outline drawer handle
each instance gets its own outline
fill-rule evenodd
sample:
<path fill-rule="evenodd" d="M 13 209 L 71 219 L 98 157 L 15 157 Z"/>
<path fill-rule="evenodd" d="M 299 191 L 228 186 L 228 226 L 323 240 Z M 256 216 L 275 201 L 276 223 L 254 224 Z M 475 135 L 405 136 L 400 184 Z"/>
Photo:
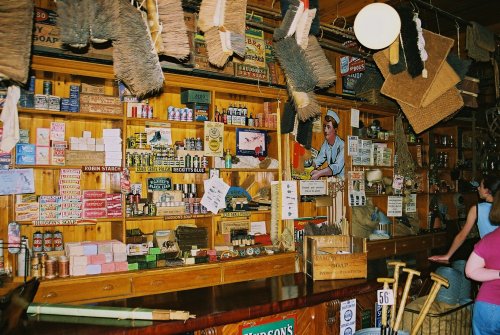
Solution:
<path fill-rule="evenodd" d="M 101 288 L 105 291 L 109 291 L 114 289 L 114 286 L 111 284 L 107 284 Z"/>
<path fill-rule="evenodd" d="M 164 282 L 161 280 L 155 280 L 151 282 L 151 286 L 155 286 L 162 285 Z"/>
<path fill-rule="evenodd" d="M 47 293 L 47 294 L 42 297 L 44 298 L 53 298 L 58 296 L 59 295 L 55 292 L 51 292 Z"/>
<path fill-rule="evenodd" d="M 404 243 L 400 246 L 405 247 L 407 247 L 407 245 L 408 244 Z"/>

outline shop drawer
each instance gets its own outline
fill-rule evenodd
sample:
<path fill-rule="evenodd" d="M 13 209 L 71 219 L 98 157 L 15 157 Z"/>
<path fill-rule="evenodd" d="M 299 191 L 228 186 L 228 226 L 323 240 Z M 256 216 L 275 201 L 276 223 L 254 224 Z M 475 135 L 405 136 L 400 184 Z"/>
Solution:
<path fill-rule="evenodd" d="M 129 295 L 131 292 L 131 280 L 125 277 L 121 278 L 112 277 L 110 278 L 94 278 L 91 280 L 56 280 L 52 282 L 41 283 L 33 302 L 42 303 L 55 303 L 82 302 L 102 300 L 108 300 L 112 298 Z"/>
<path fill-rule="evenodd" d="M 139 295 L 153 294 L 157 293 L 181 290 L 216 285 L 221 283 L 221 278 L 220 267 L 217 265 L 211 265 L 207 266 L 194 266 L 183 269 L 164 269 L 156 271 L 151 270 L 143 276 L 138 276 L 133 279 L 133 288 L 134 294 Z"/>
<path fill-rule="evenodd" d="M 250 259 L 246 260 L 243 262 L 233 262 L 224 264 L 223 269 L 223 282 L 226 283 L 242 281 L 275 276 L 292 273 L 295 271 L 295 262 L 293 252 L 289 257 L 285 257 L 289 255 L 268 256 L 260 258 Z"/>
<path fill-rule="evenodd" d="M 368 260 L 384 258 L 393 256 L 395 253 L 395 249 L 396 249 L 394 240 L 385 240 L 383 241 L 368 242 L 367 244 L 368 256 Z"/>
<path fill-rule="evenodd" d="M 437 233 L 433 235 L 433 243 L 432 247 L 435 248 L 447 247 L 449 243 L 448 242 L 448 238 L 446 233 L 444 232 L 442 233 Z"/>
<path fill-rule="evenodd" d="M 432 238 L 431 234 L 426 236 L 417 236 L 409 238 L 405 238 L 396 241 L 396 254 L 405 254 L 431 249 L 432 247 Z"/>

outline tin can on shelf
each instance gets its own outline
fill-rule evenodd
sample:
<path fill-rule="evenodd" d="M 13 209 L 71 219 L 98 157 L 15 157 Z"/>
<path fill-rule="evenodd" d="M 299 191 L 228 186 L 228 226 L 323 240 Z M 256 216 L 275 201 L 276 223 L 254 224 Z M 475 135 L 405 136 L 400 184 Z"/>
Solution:
<path fill-rule="evenodd" d="M 43 234 L 43 251 L 48 252 L 48 251 L 52 251 L 53 239 L 53 233 L 50 231 L 45 231 Z"/>
<path fill-rule="evenodd" d="M 60 251 L 64 250 L 63 237 L 63 236 L 62 232 L 58 231 L 55 231 L 53 234 L 53 249 L 56 251 Z"/>
<path fill-rule="evenodd" d="M 48 81 L 46 80 L 44 81 L 43 82 L 43 94 L 46 95 L 52 95 L 52 81 Z"/>
<path fill-rule="evenodd" d="M 43 250 L 43 234 L 39 231 L 37 231 L 33 233 L 33 244 L 32 248 L 33 252 L 42 252 Z"/>

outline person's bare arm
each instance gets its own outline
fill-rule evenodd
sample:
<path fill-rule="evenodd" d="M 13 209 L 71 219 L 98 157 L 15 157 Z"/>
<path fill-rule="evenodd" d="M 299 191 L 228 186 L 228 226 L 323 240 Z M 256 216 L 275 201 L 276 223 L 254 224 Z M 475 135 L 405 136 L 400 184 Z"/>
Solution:
<path fill-rule="evenodd" d="M 460 231 L 455 237 L 447 253 L 443 255 L 436 255 L 429 257 L 429 260 L 438 261 L 449 261 L 450 258 L 463 243 L 467 237 L 476 222 L 477 212 L 476 206 L 475 205 L 470 208 L 465 224 Z"/>
<path fill-rule="evenodd" d="M 491 269 L 485 268 L 485 262 L 483 258 L 478 255 L 474 252 L 472 252 L 466 264 L 465 271 L 467 277 L 476 281 L 482 282 L 494 280 L 500 280 L 500 269 Z"/>
<path fill-rule="evenodd" d="M 311 179 L 316 180 L 324 176 L 332 176 L 332 170 L 327 166 L 326 168 L 313 170 L 311 173 Z"/>

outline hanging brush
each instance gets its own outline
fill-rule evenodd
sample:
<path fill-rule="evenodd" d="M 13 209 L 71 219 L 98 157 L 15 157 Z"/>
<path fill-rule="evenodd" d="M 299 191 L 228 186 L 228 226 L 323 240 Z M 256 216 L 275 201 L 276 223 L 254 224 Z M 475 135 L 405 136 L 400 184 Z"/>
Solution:
<path fill-rule="evenodd" d="M 247 0 L 226 0 L 224 10 L 224 20 L 222 24 L 227 32 L 229 33 L 230 45 L 231 50 L 239 56 L 243 58 L 245 56 L 246 50 L 245 32 L 246 26 L 246 14 Z"/>
<path fill-rule="evenodd" d="M 157 5 L 157 0 L 146 0 L 147 20 L 149 29 L 154 47 L 157 53 L 160 54 L 163 50 L 163 45 L 161 36 L 162 32 L 162 26 L 159 20 L 158 10 Z"/>
<path fill-rule="evenodd" d="M 299 20 L 295 33 L 295 37 L 298 45 L 303 49 L 307 49 L 308 40 L 309 33 L 311 26 L 313 20 L 316 15 L 316 9 L 310 9 L 306 7 Z M 305 3 L 304 7 L 309 5 Z"/>
<path fill-rule="evenodd" d="M 89 1 L 88 13 L 88 17 L 90 21 L 90 40 L 94 43 L 104 43 L 116 39 L 114 23 L 116 18 L 117 9 L 115 8 L 116 4 L 116 1 L 102 0 L 97 0 L 93 1 Z"/>
<path fill-rule="evenodd" d="M 314 92 L 306 92 L 294 91 L 292 90 L 291 92 L 297 112 L 297 118 L 301 121 L 305 121 L 311 118 L 313 118 L 321 114 L 321 111 Z"/>
<path fill-rule="evenodd" d="M 206 31 L 204 35 L 207 49 L 208 57 L 209 62 L 213 65 L 220 68 L 224 66 L 232 52 L 228 47 L 228 34 L 224 31 L 220 31 L 218 27 L 214 27 Z"/>
<path fill-rule="evenodd" d="M 198 26 L 202 32 L 206 32 L 210 29 L 214 27 L 218 27 L 222 25 L 221 22 L 224 22 L 224 17 L 225 0 L 203 0 L 200 6 L 198 21 Z"/>
<path fill-rule="evenodd" d="M 295 91 L 306 92 L 312 91 L 316 85 L 317 79 L 314 75 L 313 69 L 311 65 L 307 60 L 304 52 L 297 44 L 294 38 L 289 37 L 274 43 L 276 57 L 279 61 L 281 66 L 283 69 L 289 85 L 293 86 Z"/>
<path fill-rule="evenodd" d="M 61 42 L 74 48 L 82 48 L 87 46 L 90 36 L 90 27 L 88 11 L 89 7 L 88 2 L 93 0 L 60 0 L 57 4 L 57 24 L 60 30 L 60 36 Z"/>
<path fill-rule="evenodd" d="M 164 55 L 176 58 L 177 59 L 184 59 L 188 57 L 191 51 L 187 29 L 184 19 L 184 14 L 181 0 L 158 0 L 158 13 L 160 22 L 162 27 L 161 34 L 161 40 L 163 45 L 163 49 L 160 53 L 160 55 Z"/>
<path fill-rule="evenodd" d="M 297 0 L 290 0 L 289 2 L 288 9 L 279 27 L 274 30 L 273 37 L 273 41 L 278 41 L 286 37 L 292 36 L 296 29 L 299 20 L 304 10 L 304 5 L 301 1 Z"/>
<path fill-rule="evenodd" d="M 2 42 L 0 44 L 0 80 L 3 78 L 8 78 L 18 83 L 26 84 L 29 74 L 32 44 L 34 4 L 33 0 L 4 0 L 0 5 L 0 39 Z"/>
<path fill-rule="evenodd" d="M 113 65 L 116 78 L 125 83 L 132 93 L 140 98 L 156 93 L 162 90 L 164 77 L 157 53 L 155 51 L 145 22 L 140 11 L 130 4 L 129 0 L 112 0 L 116 2 L 117 14 L 116 22 L 114 22 L 117 39 L 113 43 Z"/>
<path fill-rule="evenodd" d="M 316 37 L 312 35 L 309 35 L 308 40 L 308 45 L 305 51 L 305 55 L 308 62 L 312 67 L 314 74 L 317 79 L 317 86 L 321 88 L 327 87 L 334 83 L 336 79 L 336 75 L 335 71 L 330 63 L 327 58 L 324 51 L 321 47 Z"/>

